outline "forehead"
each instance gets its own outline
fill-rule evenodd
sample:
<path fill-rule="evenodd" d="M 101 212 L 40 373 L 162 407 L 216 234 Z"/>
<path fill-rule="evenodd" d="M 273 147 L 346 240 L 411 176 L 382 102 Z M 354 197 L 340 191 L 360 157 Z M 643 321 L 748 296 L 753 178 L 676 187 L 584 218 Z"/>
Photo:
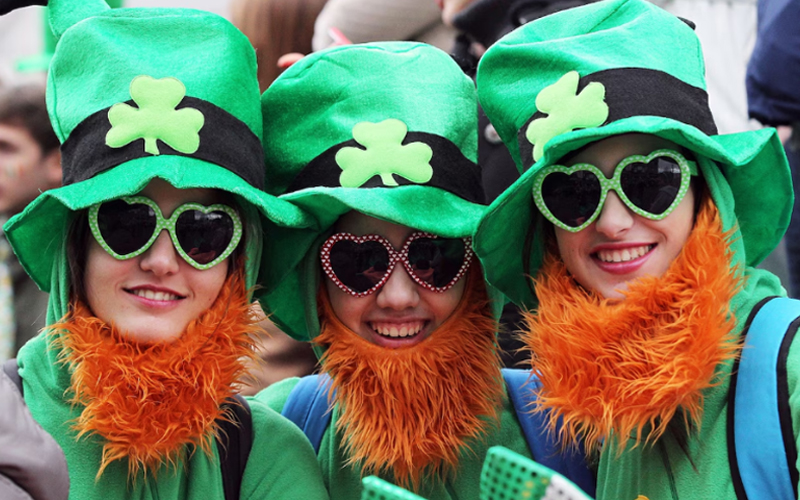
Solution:
<path fill-rule="evenodd" d="M 408 226 L 400 225 L 369 216 L 356 211 L 351 211 L 341 216 L 333 228 L 337 232 L 347 232 L 360 236 L 368 234 L 378 234 L 388 239 L 391 243 L 397 247 L 401 245 L 405 240 L 409 236 L 417 230 Z"/>
<path fill-rule="evenodd" d="M 623 134 L 606 138 L 588 145 L 580 150 L 565 163 L 569 166 L 579 163 L 588 163 L 596 166 L 601 169 L 612 168 L 625 158 L 634 155 L 646 155 L 658 149 L 669 149 L 680 151 L 680 146 L 666 139 L 651 134 Z"/>
<path fill-rule="evenodd" d="M 166 217 L 175 208 L 183 204 L 193 202 L 208 206 L 223 201 L 225 195 L 221 190 L 202 188 L 180 189 L 176 188 L 164 180 L 156 178 L 149 182 L 147 186 L 138 194 L 149 198 L 157 203 Z"/>

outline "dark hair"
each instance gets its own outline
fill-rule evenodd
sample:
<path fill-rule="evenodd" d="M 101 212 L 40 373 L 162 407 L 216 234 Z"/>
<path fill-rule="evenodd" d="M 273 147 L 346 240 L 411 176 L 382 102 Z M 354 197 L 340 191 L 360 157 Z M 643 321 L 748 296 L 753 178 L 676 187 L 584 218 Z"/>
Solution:
<path fill-rule="evenodd" d="M 60 144 L 50 122 L 45 101 L 45 91 L 43 85 L 27 84 L 29 85 L 0 88 L 0 123 L 11 126 L 24 128 L 32 137 L 40 147 L 44 155 L 58 148 Z"/>

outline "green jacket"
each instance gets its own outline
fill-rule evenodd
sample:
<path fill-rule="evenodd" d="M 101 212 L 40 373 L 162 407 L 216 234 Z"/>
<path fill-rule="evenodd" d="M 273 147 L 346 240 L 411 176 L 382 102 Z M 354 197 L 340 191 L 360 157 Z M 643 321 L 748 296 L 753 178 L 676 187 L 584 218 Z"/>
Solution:
<path fill-rule="evenodd" d="M 478 500 L 481 469 L 488 450 L 492 446 L 500 445 L 510 449 L 530 459 L 532 457 L 515 412 L 506 394 L 503 399 L 503 407 L 499 414 L 499 426 L 489 432 L 485 439 L 480 442 L 470 443 L 468 451 L 462 452 L 458 470 L 454 478 L 446 481 L 436 481 L 424 482 L 418 494 L 427 500 Z M 360 500 L 362 490 L 360 469 L 346 465 L 347 457 L 343 449 L 342 436 L 334 431 L 339 414 L 339 408 L 334 406 L 330 424 L 323 435 L 317 459 L 332 500 Z M 300 379 L 291 378 L 272 385 L 259 393 L 254 399 L 258 402 L 262 402 L 276 411 L 282 411 L 289 394 Z"/>
<path fill-rule="evenodd" d="M 99 480 L 95 478 L 101 458 L 102 439 L 95 436 L 76 440 L 76 433 L 70 429 L 70 422 L 78 416 L 82 408 L 73 408 L 65 401 L 64 394 L 70 383 L 69 370 L 64 366 L 50 363 L 57 354 L 48 347 L 49 335 L 40 335 L 24 346 L 19 356 L 20 372 L 22 376 L 25 400 L 38 423 L 54 437 L 65 453 L 70 475 L 70 500 L 140 499 L 144 500 L 223 499 L 222 478 L 217 447 L 212 445 L 213 456 L 198 451 L 190 456 L 188 450 L 183 463 L 175 470 L 160 470 L 158 474 L 145 477 L 140 473 L 132 485 L 127 479 L 127 461 L 116 461 L 109 465 Z M 266 500 L 327 499 L 327 494 L 310 446 L 300 430 L 260 401 L 250 400 L 253 423 L 253 443 L 241 485 L 241 499 Z"/>

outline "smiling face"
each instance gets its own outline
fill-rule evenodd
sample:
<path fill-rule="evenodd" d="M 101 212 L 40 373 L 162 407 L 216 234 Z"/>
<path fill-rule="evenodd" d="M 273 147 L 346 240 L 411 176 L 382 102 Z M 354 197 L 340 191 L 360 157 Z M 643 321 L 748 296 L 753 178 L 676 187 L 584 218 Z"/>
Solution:
<path fill-rule="evenodd" d="M 375 344 L 389 348 L 394 348 L 414 345 L 426 338 L 446 320 L 456 308 L 462 297 L 466 279 L 459 279 L 453 287 L 441 293 L 429 290 L 417 284 L 401 264 L 397 264 L 385 284 L 374 293 L 363 297 L 355 297 L 342 290 L 328 278 L 324 278 L 333 311 L 343 324 L 363 338 Z M 335 227 L 335 232 L 348 232 L 358 236 L 376 234 L 385 237 L 396 249 L 400 249 L 408 237 L 417 230 L 370 217 L 357 212 L 351 212 L 341 217 Z"/>
<path fill-rule="evenodd" d="M 207 270 L 198 270 L 187 263 L 176 251 L 167 231 L 162 231 L 151 247 L 139 256 L 125 260 L 119 260 L 109 255 L 90 235 L 84 280 L 88 305 L 96 317 L 115 326 L 133 340 L 145 342 L 172 341 L 179 337 L 191 321 L 197 318 L 211 306 L 218 295 L 227 277 L 229 258 Z M 176 208 L 185 203 L 196 202 L 206 206 L 219 202 L 218 192 L 208 189 L 177 189 L 161 179 L 153 179 L 139 194 L 155 201 L 165 217 L 169 217 Z"/>
<path fill-rule="evenodd" d="M 628 282 L 646 275 L 661 276 L 681 251 L 693 228 L 694 216 L 694 189 L 692 188 L 671 214 L 660 221 L 649 220 L 632 212 L 620 199 L 614 191 L 609 191 L 600 215 L 594 222 L 581 231 L 573 233 L 557 227 L 555 231 L 559 252 L 568 271 L 582 286 L 607 298 L 623 298 L 622 291 L 626 290 Z M 582 163 L 589 163 L 599 168 L 607 177 L 611 177 L 615 166 L 626 157 L 633 155 L 646 155 L 657 149 L 681 149 L 676 144 L 656 136 L 640 134 L 627 134 L 608 138 L 589 145 L 572 158 L 566 166 Z"/>

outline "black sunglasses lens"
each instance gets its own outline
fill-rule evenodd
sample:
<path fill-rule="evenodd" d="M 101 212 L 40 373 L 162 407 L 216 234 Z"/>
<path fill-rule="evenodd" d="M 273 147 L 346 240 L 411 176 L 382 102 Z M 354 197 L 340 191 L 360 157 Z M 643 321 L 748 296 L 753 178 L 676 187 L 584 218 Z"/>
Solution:
<path fill-rule="evenodd" d="M 178 241 L 182 249 L 191 259 L 199 264 L 207 264 L 213 261 L 227 249 L 232 239 L 234 231 L 234 222 L 227 213 L 220 211 L 214 211 L 207 213 L 197 210 L 187 210 L 179 215 L 175 228 Z"/>
<path fill-rule="evenodd" d="M 437 288 L 441 288 L 450 284 L 456 277 L 464 262 L 466 250 L 464 240 L 457 238 L 420 238 L 413 241 L 408 247 L 408 261 L 414 275 L 422 281 Z"/>
<path fill-rule="evenodd" d="M 600 181 L 594 173 L 584 170 L 580 170 L 570 174 L 555 172 L 548 174 L 543 181 L 541 191 L 543 201 L 553 216 L 566 225 L 572 227 L 579 227 L 595 212 L 600 201 L 602 191 Z"/>
<path fill-rule="evenodd" d="M 626 197 L 639 208 L 654 215 L 659 215 L 665 212 L 671 205 L 675 199 L 680 189 L 682 177 L 680 165 L 673 158 L 666 156 L 659 156 L 646 163 L 632 163 L 623 169 L 620 179 L 620 185 Z"/>
<path fill-rule="evenodd" d="M 157 222 L 155 213 L 152 208 L 144 204 L 129 204 L 122 200 L 114 200 L 103 204 L 99 207 L 97 222 L 102 237 L 106 244 L 115 252 L 120 255 L 127 255 L 140 249 L 146 244 L 153 234 Z"/>
<path fill-rule="evenodd" d="M 341 283 L 350 289 L 358 293 L 362 293 L 368 291 L 381 281 L 387 273 L 389 266 L 389 254 L 386 248 L 380 243 L 376 241 L 367 241 L 360 243 L 349 240 L 339 240 L 330 249 L 330 262 L 332 270 Z"/>

